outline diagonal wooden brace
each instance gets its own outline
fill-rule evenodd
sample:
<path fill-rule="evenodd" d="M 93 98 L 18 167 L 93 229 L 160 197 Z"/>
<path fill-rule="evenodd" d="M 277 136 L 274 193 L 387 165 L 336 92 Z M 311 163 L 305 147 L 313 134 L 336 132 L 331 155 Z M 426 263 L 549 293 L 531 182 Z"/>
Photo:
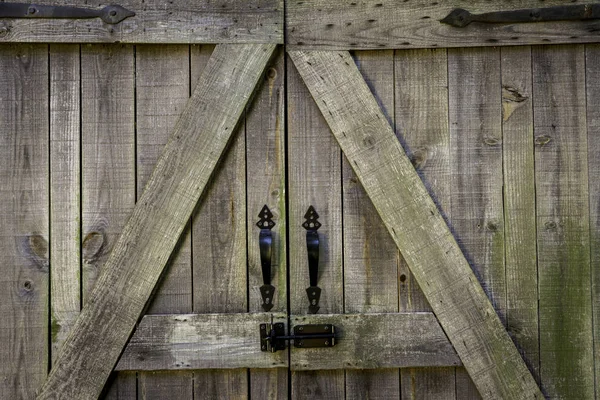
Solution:
<path fill-rule="evenodd" d="M 543 399 L 543 395 L 514 345 L 441 215 L 400 144 L 349 53 L 345 51 L 293 51 L 289 54 L 342 149 L 424 293 L 441 325 L 454 347 L 483 398 L 490 399 Z"/>
<path fill-rule="evenodd" d="M 109 375 L 127 342 L 193 210 L 229 140 L 275 47 L 273 44 L 231 45 L 217 45 L 199 81 L 196 89 L 178 121 L 145 189 L 103 269 L 87 304 L 82 311 L 64 345 L 62 351 L 39 394 L 37 399 L 97 399 Z"/>

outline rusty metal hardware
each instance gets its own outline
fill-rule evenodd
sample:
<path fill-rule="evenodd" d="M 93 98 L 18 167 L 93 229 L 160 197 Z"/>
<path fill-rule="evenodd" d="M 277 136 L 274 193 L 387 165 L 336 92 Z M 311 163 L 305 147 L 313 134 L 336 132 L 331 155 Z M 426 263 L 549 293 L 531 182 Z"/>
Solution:
<path fill-rule="evenodd" d="M 273 220 L 273 215 L 267 205 L 264 206 L 259 214 L 260 220 L 255 224 L 260 228 L 259 241 L 262 274 L 263 278 L 263 284 L 260 288 L 261 295 L 263 300 L 262 307 L 264 311 L 270 311 L 273 306 L 273 299 L 275 291 L 275 287 L 271 285 L 271 275 L 272 245 L 273 241 L 271 229 L 275 226 L 275 222 Z"/>
<path fill-rule="evenodd" d="M 306 219 L 302 226 L 307 230 L 306 235 L 307 250 L 309 270 L 310 287 L 306 289 L 309 302 L 309 312 L 313 314 L 317 313 L 319 309 L 319 303 L 321 292 L 321 290 L 318 286 L 319 243 L 319 236 L 317 230 L 321 227 L 321 223 L 318 220 L 319 216 L 313 206 L 311 205 L 308 209 L 304 217 Z"/>
<path fill-rule="evenodd" d="M 472 22 L 491 23 L 518 23 L 537 22 L 587 20 L 600 18 L 600 4 L 587 4 L 585 5 L 569 5 L 540 8 L 523 9 L 507 11 L 501 11 L 478 14 L 472 14 L 468 11 L 460 8 L 454 9 L 451 13 L 439 22 L 461 28 L 467 26 Z"/>
<path fill-rule="evenodd" d="M 286 341 L 293 340 L 295 348 L 309 348 L 332 347 L 336 344 L 335 327 L 330 324 L 308 325 L 298 325 L 294 327 L 294 335 L 285 335 L 285 327 L 283 323 L 270 324 L 260 324 L 261 351 L 266 352 L 275 352 L 279 350 L 286 350 Z"/>
<path fill-rule="evenodd" d="M 61 19 L 80 19 L 99 18 L 107 24 L 116 24 L 130 17 L 135 16 L 135 13 L 125 8 L 118 5 L 109 5 L 101 9 L 92 9 L 69 6 L 40 5 L 27 3 L 8 3 L 0 2 L 0 18 L 38 18 Z"/>

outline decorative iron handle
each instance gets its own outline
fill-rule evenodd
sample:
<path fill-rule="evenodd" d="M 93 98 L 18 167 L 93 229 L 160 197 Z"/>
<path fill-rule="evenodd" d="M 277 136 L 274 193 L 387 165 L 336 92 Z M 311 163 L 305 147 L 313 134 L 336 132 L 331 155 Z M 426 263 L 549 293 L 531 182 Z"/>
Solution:
<path fill-rule="evenodd" d="M 26 3 L 6 3 L 0 2 L 0 18 L 45 18 L 68 19 L 78 19 L 99 18 L 107 24 L 116 24 L 127 18 L 135 16 L 135 13 L 125 8 L 118 5 L 110 5 L 100 9 L 92 9 L 68 6 L 59 6 L 41 5 Z"/>
<path fill-rule="evenodd" d="M 273 299 L 275 291 L 275 287 L 271 285 L 271 271 L 272 249 L 272 244 L 273 242 L 271 229 L 275 226 L 275 222 L 272 219 L 274 216 L 266 204 L 258 215 L 260 219 L 256 224 L 261 230 L 259 236 L 259 243 L 261 263 L 261 267 L 263 279 L 263 284 L 260 288 L 261 296 L 263 300 L 262 309 L 267 312 L 271 310 L 273 306 Z"/>
<path fill-rule="evenodd" d="M 518 10 L 492 12 L 479 14 L 472 14 L 468 11 L 460 8 L 455 9 L 440 22 L 456 27 L 464 27 L 468 25 L 472 22 L 491 23 L 520 23 L 535 22 L 558 21 L 587 20 L 600 18 L 600 4 L 588 4 L 586 5 L 570 5 L 541 8 L 522 9 Z"/>
<path fill-rule="evenodd" d="M 306 220 L 303 224 L 303 227 L 307 230 L 306 235 L 307 250 L 309 269 L 309 273 L 310 287 L 306 289 L 307 295 L 309 302 L 309 312 L 313 314 L 317 313 L 319 309 L 319 303 L 321 292 L 321 290 L 318 286 L 319 243 L 319 236 L 317 230 L 321 227 L 321 223 L 318 220 L 319 216 L 313 206 L 311 205 L 304 216 Z"/>

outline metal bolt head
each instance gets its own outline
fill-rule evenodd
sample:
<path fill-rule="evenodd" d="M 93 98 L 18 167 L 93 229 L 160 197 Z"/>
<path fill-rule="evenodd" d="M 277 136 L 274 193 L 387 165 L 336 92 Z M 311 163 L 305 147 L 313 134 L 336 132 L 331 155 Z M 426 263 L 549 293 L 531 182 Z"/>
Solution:
<path fill-rule="evenodd" d="M 329 341 L 325 341 L 325 346 L 328 346 L 329 345 Z"/>
<path fill-rule="evenodd" d="M 304 326 L 303 328 L 302 326 L 298 328 L 299 331 L 303 331 L 304 330 Z"/>
<path fill-rule="evenodd" d="M 302 347 L 303 345 L 303 341 L 299 341 L 298 343 L 298 347 Z"/>
<path fill-rule="evenodd" d="M 326 331 L 329 330 L 329 326 L 325 326 L 324 328 Z"/>

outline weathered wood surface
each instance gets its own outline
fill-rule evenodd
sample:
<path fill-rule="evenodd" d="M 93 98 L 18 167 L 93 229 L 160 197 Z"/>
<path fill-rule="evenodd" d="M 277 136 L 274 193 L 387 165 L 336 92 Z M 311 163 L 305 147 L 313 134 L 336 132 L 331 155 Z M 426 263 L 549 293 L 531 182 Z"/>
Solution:
<path fill-rule="evenodd" d="M 81 168 L 81 205 L 82 305 L 86 305 L 91 291 L 118 237 L 122 232 L 125 223 L 135 204 L 136 183 L 135 168 L 135 100 L 134 96 L 135 76 L 134 64 L 135 60 L 134 48 L 130 45 L 84 45 L 81 50 L 81 135 L 82 139 Z M 131 380 L 121 382 L 121 378 L 117 377 L 110 384 L 117 387 L 129 385 Z M 109 394 L 106 400 L 117 399 Z M 108 386 L 109 393 L 114 393 L 114 389 Z"/>
<path fill-rule="evenodd" d="M 219 314 L 195 314 L 149 315 L 144 316 L 115 368 L 117 370 L 181 370 L 255 368 L 270 368 L 287 367 L 288 362 L 287 350 L 274 353 L 261 351 L 259 332 L 259 324 L 270 322 L 272 314 L 275 322 L 287 322 L 287 316 L 282 313 L 223 313 Z"/>
<path fill-rule="evenodd" d="M 433 201 L 419 178 L 351 58 L 347 52 L 291 51 L 290 55 L 348 159 L 407 262 L 445 331 L 483 397 L 514 398 L 543 398 L 541 393 L 483 290 Z"/>
<path fill-rule="evenodd" d="M 260 230 L 256 225 L 259 212 L 266 203 L 274 215 L 275 226 L 272 230 L 273 238 L 273 249 L 271 271 L 272 282 L 276 289 L 271 312 L 287 312 L 287 261 L 286 234 L 287 224 L 285 168 L 286 161 L 285 148 L 285 50 L 279 47 L 267 68 L 264 79 L 257 89 L 257 96 L 247 110 L 246 119 L 246 175 L 248 277 L 248 310 L 253 313 L 262 311 L 262 300 L 259 289 L 263 283 L 258 239 Z M 252 369 L 249 376 L 250 398 L 269 399 L 288 399 L 288 373 L 287 369 Z"/>
<path fill-rule="evenodd" d="M 342 158 L 344 262 L 344 312 L 398 312 L 398 276 L 399 252 L 368 197 L 364 191 L 347 160 Z M 389 79 L 394 73 L 394 51 L 370 51 L 357 53 L 353 55 L 359 69 L 388 118 L 393 122 L 394 106 L 394 86 L 389 84 Z M 400 394 L 399 370 L 391 369 L 372 371 L 346 370 L 346 399 L 385 398 L 398 398 Z"/>
<path fill-rule="evenodd" d="M 194 305 L 194 312 L 204 313 L 215 312 L 247 312 L 246 180 L 245 153 L 246 142 L 245 133 L 245 117 L 243 113 L 232 141 L 211 179 L 203 196 L 203 201 L 197 206 L 192 218 L 192 234 Z M 246 398 L 248 391 L 247 370 L 195 371 L 194 376 L 194 392 L 200 388 L 205 398 L 217 398 L 225 392 L 219 388 L 226 388 L 231 381 L 237 383 L 227 395 L 236 398 Z M 191 62 L 192 75 L 199 75 L 205 67 L 206 56 L 214 50 L 212 46 L 194 47 Z"/>
<path fill-rule="evenodd" d="M 115 25 L 107 24 L 98 18 L 94 19 L 67 20 L 63 19 L 0 19 L 0 42 L 26 42 L 95 43 L 99 42 L 118 43 L 168 43 L 172 44 L 195 43 L 283 43 L 283 0 L 253 0 L 249 1 L 223 0 L 216 2 L 208 0 L 171 0 L 167 2 L 160 0 L 122 0 L 117 3 L 137 14 Z M 90 3 L 84 0 L 70 0 L 59 4 L 95 9 L 99 9 L 112 3 Z M 36 4 L 58 5 L 54 0 L 36 0 Z"/>
<path fill-rule="evenodd" d="M 554 46 L 550 47 L 535 47 L 532 54 L 533 58 L 534 127 L 538 271 L 539 282 L 540 364 L 541 385 L 551 398 L 594 398 L 594 368 L 591 289 L 589 211 L 586 116 L 585 57 L 583 46 Z"/>
<path fill-rule="evenodd" d="M 189 45 L 138 45 L 136 49 L 136 154 L 136 196 L 140 196 L 167 141 L 170 133 L 189 98 L 190 92 Z M 160 282 L 152 297 L 147 313 L 192 313 L 192 308 L 191 233 L 188 225 L 171 257 Z M 138 374 L 141 399 L 186 398 L 193 390 L 193 377 L 191 372 L 155 372 Z"/>
<path fill-rule="evenodd" d="M 450 215 L 450 135 L 448 123 L 448 90 L 447 51 L 443 49 L 397 50 L 394 61 L 395 107 L 396 131 L 408 154 L 412 163 L 441 212 L 448 219 Z M 456 397 L 455 368 L 401 369 L 401 381 L 402 395 L 414 394 L 413 398 L 441 398 L 449 400 Z M 402 258 L 399 267 L 399 312 L 432 310 L 404 260 Z M 437 382 L 433 387 L 430 382 Z"/>
<path fill-rule="evenodd" d="M 308 262 L 306 246 L 306 232 L 302 226 L 307 209 L 311 204 L 316 209 L 322 226 L 318 231 L 320 239 L 319 264 L 319 286 L 322 290 L 320 301 L 320 313 L 342 313 L 344 309 L 342 222 L 342 192 L 341 151 L 330 133 L 326 123 L 293 65 L 289 60 L 287 69 L 288 99 L 287 105 L 288 139 L 288 186 L 289 255 L 289 309 L 291 314 L 307 314 L 309 305 L 306 290 L 309 286 Z M 343 371 L 323 371 L 305 372 L 300 371 L 292 373 L 290 385 L 293 399 L 341 399 L 345 399 L 345 379 Z"/>
<path fill-rule="evenodd" d="M 535 182 L 534 155 L 531 47 L 501 48 L 502 116 L 502 128 L 504 187 L 504 225 L 506 288 L 506 323 L 509 334 L 515 340 L 524 359 L 535 378 L 539 379 L 539 336 L 536 237 Z"/>
<path fill-rule="evenodd" d="M 336 328 L 337 344 L 334 348 L 300 349 L 292 348 L 290 359 L 291 370 L 340 369 L 365 369 L 424 366 L 451 366 L 460 365 L 460 360 L 432 313 L 382 313 L 380 314 L 324 314 L 295 316 L 291 316 L 291 330 L 295 325 L 332 323 Z"/>
<path fill-rule="evenodd" d="M 275 46 L 271 45 L 219 45 L 213 54 L 191 98 L 182 114 L 144 191 L 103 269 L 96 286 L 75 325 L 38 398 L 94 398 L 98 396 L 108 376 L 136 323 L 191 213 L 232 133 Z"/>
<path fill-rule="evenodd" d="M 80 153 L 81 149 L 80 126 L 81 105 L 80 96 L 80 45 L 56 45 L 49 46 L 50 102 L 50 209 L 51 221 L 50 264 L 52 268 L 50 272 L 51 306 L 51 360 L 55 359 L 80 311 L 81 303 L 81 250 L 80 224 L 81 192 L 80 182 L 81 166 Z"/>
<path fill-rule="evenodd" d="M 450 143 L 450 222 L 457 241 L 502 321 L 505 325 L 506 296 L 504 250 L 501 106 L 499 49 L 479 48 L 475 49 L 448 49 L 448 99 Z M 465 393 L 474 392 L 460 385 L 473 386 L 466 375 L 457 386 L 457 392 L 462 394 L 459 398 L 470 398 Z M 464 375 L 464 370 L 456 373 Z"/>
<path fill-rule="evenodd" d="M 494 46 L 559 43 L 586 43 L 599 41 L 598 20 L 508 24 L 491 24 L 473 23 L 463 28 L 456 28 L 439 22 L 455 8 L 463 8 L 473 13 L 478 13 L 553 6 L 566 4 L 561 0 L 548 0 L 541 2 L 534 0 L 524 0 L 516 2 L 491 2 L 484 0 L 460 0 L 439 2 L 426 0 L 357 0 L 303 1 L 294 0 L 286 2 L 286 42 L 291 50 L 310 49 L 328 50 L 389 49 L 452 47 Z"/>
<path fill-rule="evenodd" d="M 0 128 L 0 199 L 1 208 L 0 229 L 0 350 L 0 399 L 32 399 L 46 376 L 49 352 L 48 300 L 49 270 L 49 214 L 48 203 L 49 187 L 48 144 L 49 140 L 48 67 L 48 45 L 1 45 L 0 50 Z"/>
<path fill-rule="evenodd" d="M 587 103 L 586 118 L 587 122 L 588 160 L 590 215 L 590 234 L 592 286 L 592 298 L 594 341 L 594 356 L 596 388 L 600 386 L 600 139 L 600 107 L 597 106 L 600 102 L 600 45 L 588 45 L 586 49 L 586 85 Z"/>

